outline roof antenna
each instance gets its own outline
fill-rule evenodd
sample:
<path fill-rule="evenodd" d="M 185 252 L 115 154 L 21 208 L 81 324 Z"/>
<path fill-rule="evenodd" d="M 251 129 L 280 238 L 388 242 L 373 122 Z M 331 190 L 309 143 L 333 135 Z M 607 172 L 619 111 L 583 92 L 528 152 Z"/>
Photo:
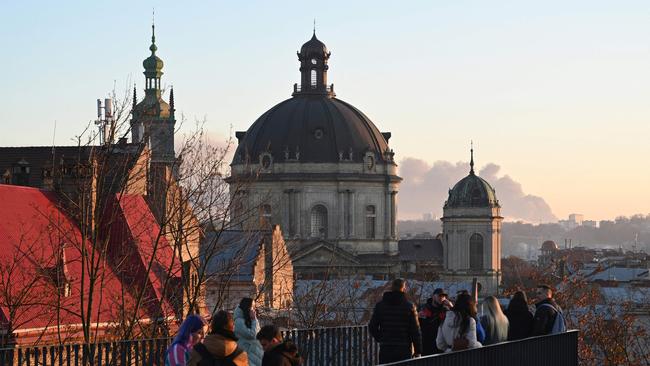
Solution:
<path fill-rule="evenodd" d="M 473 151 L 473 140 L 471 140 L 471 147 L 470 152 L 471 152 L 470 169 L 470 174 L 473 175 L 474 175 L 474 168 Z"/>

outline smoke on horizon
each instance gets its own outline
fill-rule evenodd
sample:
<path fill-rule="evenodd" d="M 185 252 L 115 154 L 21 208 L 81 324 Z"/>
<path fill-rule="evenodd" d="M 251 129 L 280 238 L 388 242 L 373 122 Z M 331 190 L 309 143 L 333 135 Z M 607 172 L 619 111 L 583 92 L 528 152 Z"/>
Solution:
<path fill-rule="evenodd" d="M 431 213 L 437 217 L 442 216 L 442 208 L 448 196 L 448 190 L 469 173 L 469 164 L 465 162 L 452 163 L 447 161 L 435 161 L 432 165 L 423 160 L 415 158 L 405 158 L 400 162 L 399 173 L 404 180 L 400 185 L 399 196 L 399 211 L 400 219 L 420 219 L 423 213 Z M 518 220 L 529 222 L 556 222 L 557 218 L 546 201 L 541 197 L 525 193 L 521 185 L 507 174 L 499 175 L 500 166 L 489 162 L 477 173 L 495 188 L 497 197 L 501 203 L 503 216 L 509 221 Z"/>

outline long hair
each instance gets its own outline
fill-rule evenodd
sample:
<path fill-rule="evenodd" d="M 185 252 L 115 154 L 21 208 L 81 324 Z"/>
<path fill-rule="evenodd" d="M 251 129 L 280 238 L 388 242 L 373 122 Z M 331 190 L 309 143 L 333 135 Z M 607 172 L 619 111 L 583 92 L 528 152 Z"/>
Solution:
<path fill-rule="evenodd" d="M 484 301 L 487 306 L 487 311 L 485 314 L 485 318 L 487 321 L 487 329 L 490 333 L 490 339 L 494 342 L 506 341 L 508 334 L 508 329 L 509 321 L 503 313 L 500 304 L 494 296 L 488 296 Z"/>
<path fill-rule="evenodd" d="M 514 293 L 514 294 L 508 305 L 508 313 L 515 312 L 529 312 L 528 303 L 526 294 L 522 291 L 518 291 Z"/>
<path fill-rule="evenodd" d="M 469 328 L 470 323 L 470 319 L 476 317 L 476 313 L 475 302 L 472 297 L 472 296 L 466 293 L 462 293 L 457 296 L 455 305 L 452 310 L 456 314 L 455 320 L 454 327 L 459 327 L 459 336 L 462 336 L 466 334 Z"/>
<path fill-rule="evenodd" d="M 179 328 L 177 334 L 173 340 L 171 345 L 178 344 L 187 344 L 190 339 L 190 335 L 198 331 L 206 325 L 206 322 L 201 316 L 192 314 L 188 316 L 183 322 Z"/>
<path fill-rule="evenodd" d="M 251 298 L 245 297 L 240 301 L 239 307 L 242 311 L 245 322 L 246 327 L 250 329 L 252 325 L 252 320 L 250 315 L 250 311 L 252 307 L 253 301 Z"/>

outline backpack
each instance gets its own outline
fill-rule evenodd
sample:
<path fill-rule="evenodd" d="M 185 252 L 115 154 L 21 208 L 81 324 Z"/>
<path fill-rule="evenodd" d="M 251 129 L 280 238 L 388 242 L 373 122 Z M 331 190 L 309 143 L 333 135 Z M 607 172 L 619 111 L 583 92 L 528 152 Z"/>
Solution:
<path fill-rule="evenodd" d="M 235 351 L 228 356 L 224 358 L 218 358 L 208 351 L 204 344 L 199 343 L 194 346 L 194 350 L 195 350 L 201 355 L 201 359 L 198 365 L 201 366 L 236 366 L 234 359 L 238 356 L 244 352 L 238 345 Z"/>
<path fill-rule="evenodd" d="M 542 304 L 542 306 L 545 306 L 550 308 L 554 310 L 557 314 L 554 321 L 550 334 L 555 334 L 567 332 L 566 321 L 562 312 L 563 311 L 561 311 L 550 304 Z"/>

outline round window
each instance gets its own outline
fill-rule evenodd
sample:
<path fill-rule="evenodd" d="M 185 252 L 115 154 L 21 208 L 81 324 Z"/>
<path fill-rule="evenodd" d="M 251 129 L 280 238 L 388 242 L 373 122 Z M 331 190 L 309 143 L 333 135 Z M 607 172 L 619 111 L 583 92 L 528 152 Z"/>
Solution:
<path fill-rule="evenodd" d="M 318 64 L 317 63 L 317 60 L 315 59 L 311 59 L 311 63 L 314 65 Z"/>
<path fill-rule="evenodd" d="M 317 139 L 321 139 L 323 137 L 324 133 L 322 129 L 319 128 L 314 131 L 314 137 Z"/>

